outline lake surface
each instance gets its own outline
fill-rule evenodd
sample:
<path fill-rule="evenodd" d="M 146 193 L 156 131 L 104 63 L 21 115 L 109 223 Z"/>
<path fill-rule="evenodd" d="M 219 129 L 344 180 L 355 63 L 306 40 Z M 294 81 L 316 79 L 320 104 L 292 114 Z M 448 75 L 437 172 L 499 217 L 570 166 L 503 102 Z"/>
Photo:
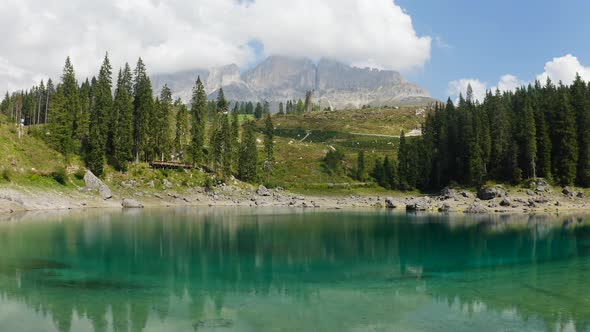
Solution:
<path fill-rule="evenodd" d="M 115 211 L 50 212 L 0 219 L 0 331 L 472 331 L 590 331 L 590 219 L 584 217 L 510 216 L 443 216 L 403 214 L 375 210 L 345 211 L 307 211 L 280 209 L 192 208 Z"/>

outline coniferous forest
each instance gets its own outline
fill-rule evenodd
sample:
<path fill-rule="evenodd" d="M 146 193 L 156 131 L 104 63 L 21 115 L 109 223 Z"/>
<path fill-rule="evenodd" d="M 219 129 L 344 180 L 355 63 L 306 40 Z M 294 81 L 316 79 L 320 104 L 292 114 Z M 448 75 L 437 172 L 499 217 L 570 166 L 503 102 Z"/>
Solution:
<path fill-rule="evenodd" d="M 190 103 L 186 105 L 180 100 L 172 100 L 172 91 L 166 85 L 155 95 L 145 64 L 139 59 L 133 70 L 127 63 L 115 73 L 106 54 L 97 76 L 78 83 L 70 58 L 66 60 L 61 79 L 57 84 L 50 79 L 26 91 L 7 93 L 0 105 L 0 111 L 14 121 L 24 119 L 24 125 L 45 124 L 42 135 L 55 149 L 66 155 L 79 155 L 94 174 L 101 176 L 106 164 L 124 172 L 130 162 L 161 160 L 185 161 L 207 166 L 223 176 L 234 175 L 244 181 L 253 182 L 260 180 L 261 173 L 270 174 L 274 158 L 274 131 L 268 102 L 251 102 L 231 103 L 226 100 L 222 88 L 218 91 L 216 100 L 209 100 L 201 79 L 197 77 Z M 420 137 L 406 137 L 402 131 L 396 157 L 385 156 L 366 166 L 365 153 L 359 153 L 354 169 L 346 173 L 362 182 L 370 180 L 387 189 L 412 190 L 436 190 L 448 185 L 479 186 L 488 181 L 517 184 L 540 176 L 556 185 L 590 187 L 590 86 L 578 76 L 570 86 L 548 80 L 544 83 L 539 82 L 511 91 L 488 91 L 483 102 L 475 100 L 471 88 L 454 103 L 450 99 L 445 103 L 436 104 L 427 116 Z M 304 101 L 289 100 L 278 105 L 278 114 L 301 114 L 313 110 L 310 93 Z M 339 171 L 343 157 L 341 151 L 330 151 L 324 160 L 328 171 Z M 263 124 L 258 126 L 252 121 L 240 121 L 239 114 L 251 114 Z M 256 133 L 264 134 L 264 150 L 257 152 Z"/>
<path fill-rule="evenodd" d="M 79 85 L 70 58 L 66 59 L 60 83 L 56 85 L 50 80 L 43 82 L 27 91 L 21 91 L 6 95 L 0 106 L 0 111 L 13 121 L 24 120 L 24 125 L 44 124 L 43 132 L 39 134 L 57 150 L 67 156 L 79 155 L 94 174 L 101 176 L 107 163 L 120 171 L 125 171 L 130 162 L 162 160 L 190 161 L 199 166 L 208 164 L 216 172 L 224 176 L 236 175 L 245 181 L 257 180 L 258 162 L 255 134 L 256 128 L 250 120 L 240 124 L 238 113 L 255 114 L 254 104 L 248 103 L 236 104 L 233 112 L 229 112 L 229 104 L 220 88 L 216 101 L 209 101 L 201 80 L 197 77 L 189 108 L 179 100 L 172 100 L 172 92 L 166 85 L 155 97 L 145 64 L 139 59 L 134 70 L 126 63 L 115 76 L 107 53 L 97 76 L 85 81 Z M 255 109 L 260 109 L 258 119 L 269 112 L 268 103 L 258 103 Z M 264 161 L 273 159 L 272 144 L 266 148 Z M 268 128 L 263 132 L 272 139 L 272 120 L 267 116 Z"/>
<path fill-rule="evenodd" d="M 519 184 L 526 180 L 541 177 L 561 186 L 577 185 L 583 187 L 590 187 L 590 86 L 578 76 L 572 85 L 555 84 L 549 78 L 544 85 L 537 81 L 532 85 L 519 88 L 512 92 L 488 91 L 483 102 L 474 101 L 470 86 L 464 99 L 461 95 L 456 106 L 449 98 L 446 104 L 437 104 L 424 123 L 422 137 L 409 139 L 401 135 L 397 162 L 386 158 L 375 166 L 372 175 L 381 186 L 388 188 L 411 189 L 416 188 L 424 190 L 439 189 L 445 185 L 479 186 L 488 181 Z"/>

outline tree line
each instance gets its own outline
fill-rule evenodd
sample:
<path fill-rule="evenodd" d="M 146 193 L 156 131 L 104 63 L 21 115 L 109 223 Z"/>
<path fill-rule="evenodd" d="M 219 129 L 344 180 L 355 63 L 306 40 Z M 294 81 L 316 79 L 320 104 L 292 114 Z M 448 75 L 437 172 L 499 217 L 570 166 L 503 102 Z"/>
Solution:
<path fill-rule="evenodd" d="M 526 180 L 541 177 L 561 186 L 575 185 L 583 187 L 590 187 L 590 86 L 577 75 L 575 81 L 569 86 L 559 83 L 555 85 L 549 78 L 543 86 L 539 81 L 511 92 L 488 91 L 483 102 L 474 101 L 472 88 L 468 87 L 466 97 L 460 96 L 456 106 L 449 98 L 446 104 L 437 104 L 427 117 L 422 129 L 423 136 L 409 139 L 402 133 L 397 153 L 397 161 L 388 157 L 377 161 L 370 175 L 380 185 L 386 188 L 407 190 L 416 188 L 424 190 L 438 189 L 446 185 L 480 186 L 487 181 L 492 181 L 519 184 Z M 364 155 L 359 153 L 357 169 L 365 170 Z M 363 178 L 363 171 L 356 177 Z"/>
<path fill-rule="evenodd" d="M 25 125 L 44 124 L 42 137 L 57 150 L 65 155 L 80 155 L 90 170 L 98 176 L 102 175 L 107 164 L 120 171 L 126 171 L 129 163 L 159 160 L 180 160 L 193 162 L 197 166 L 206 166 L 223 177 L 234 175 L 245 181 L 257 181 L 261 168 L 268 172 L 272 171 L 273 151 L 272 140 L 274 133 L 270 112 L 261 111 L 265 116 L 265 126 L 263 131 L 265 138 L 263 160 L 258 159 L 256 136 L 256 125 L 251 121 L 240 121 L 240 108 L 228 112 L 229 104 L 220 88 L 216 100 L 209 100 L 201 79 L 197 76 L 190 104 L 186 105 L 179 99 L 173 100 L 171 91 L 166 84 L 156 97 L 145 65 L 140 57 L 133 71 L 127 62 L 118 72 L 115 83 L 113 79 L 113 70 L 107 53 L 97 76 L 78 84 L 73 66 L 68 56 L 65 63 L 61 80 L 55 87 L 50 79 L 45 86 L 42 82 L 29 90 L 6 94 L 0 106 L 0 111 L 18 124 L 23 117 Z M 267 106 L 260 105 L 261 110 Z"/>

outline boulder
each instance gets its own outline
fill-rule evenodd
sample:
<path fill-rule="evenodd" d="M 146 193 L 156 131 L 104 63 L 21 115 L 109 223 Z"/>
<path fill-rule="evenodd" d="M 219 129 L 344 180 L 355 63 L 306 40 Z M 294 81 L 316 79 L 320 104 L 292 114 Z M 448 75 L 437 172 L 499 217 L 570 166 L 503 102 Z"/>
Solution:
<path fill-rule="evenodd" d="M 585 194 L 582 192 L 578 192 L 576 195 L 576 197 L 581 198 L 585 198 Z"/>
<path fill-rule="evenodd" d="M 472 194 L 468 191 L 461 191 L 460 195 L 465 198 L 471 198 L 472 196 Z"/>
<path fill-rule="evenodd" d="M 99 189 L 99 193 L 101 197 L 103 200 L 107 200 L 113 197 L 113 195 L 109 187 L 103 184 Z"/>
<path fill-rule="evenodd" d="M 161 182 L 163 183 L 163 187 L 166 189 L 171 189 L 173 188 L 173 184 L 167 179 L 165 179 Z"/>
<path fill-rule="evenodd" d="M 422 198 L 416 198 L 412 199 L 407 202 L 406 203 L 406 210 L 409 211 L 425 211 L 429 209 L 430 205 L 430 199 L 426 197 Z"/>
<path fill-rule="evenodd" d="M 454 199 L 456 197 L 456 193 L 455 190 L 454 190 L 449 187 L 446 187 L 442 189 L 440 195 L 442 199 L 446 200 L 450 199 Z"/>
<path fill-rule="evenodd" d="M 568 187 L 564 187 L 562 191 L 563 194 L 569 197 L 573 197 L 575 194 L 575 193 L 572 189 Z"/>
<path fill-rule="evenodd" d="M 121 204 L 123 208 L 142 208 L 144 207 L 142 203 L 136 200 L 132 199 L 123 199 L 122 203 Z"/>
<path fill-rule="evenodd" d="M 97 177 L 89 170 L 85 173 L 84 180 L 85 184 L 88 190 L 94 191 L 98 191 L 103 200 L 107 200 L 113 197 L 113 195 L 109 187 L 101 180 Z"/>
<path fill-rule="evenodd" d="M 502 186 L 498 185 L 487 187 L 482 187 L 478 192 L 478 197 L 482 200 L 490 200 L 496 198 L 503 197 L 507 196 L 507 193 Z"/>
<path fill-rule="evenodd" d="M 479 203 L 473 203 L 464 211 L 465 213 L 474 214 L 483 214 L 488 213 L 488 209 L 486 207 Z"/>
<path fill-rule="evenodd" d="M 393 209 L 397 208 L 398 204 L 392 197 L 389 197 L 385 198 L 385 207 L 389 209 Z"/>
<path fill-rule="evenodd" d="M 452 212 L 456 211 L 454 209 L 449 203 L 446 202 L 442 204 L 438 209 L 439 212 Z"/>
<path fill-rule="evenodd" d="M 256 193 L 261 196 L 270 196 L 272 195 L 269 189 L 267 189 L 264 185 L 260 185 L 257 190 Z"/>
<path fill-rule="evenodd" d="M 503 198 L 501 202 L 500 203 L 499 202 L 500 206 L 507 207 L 512 205 L 511 201 L 507 198 Z"/>

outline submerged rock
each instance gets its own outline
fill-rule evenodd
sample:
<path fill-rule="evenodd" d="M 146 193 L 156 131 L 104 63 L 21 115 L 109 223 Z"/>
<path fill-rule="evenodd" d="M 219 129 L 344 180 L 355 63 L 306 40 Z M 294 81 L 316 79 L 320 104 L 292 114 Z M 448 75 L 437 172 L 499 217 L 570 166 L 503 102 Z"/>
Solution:
<path fill-rule="evenodd" d="M 121 204 L 123 208 L 142 208 L 144 207 L 142 203 L 136 200 L 132 199 L 124 199 Z"/>

